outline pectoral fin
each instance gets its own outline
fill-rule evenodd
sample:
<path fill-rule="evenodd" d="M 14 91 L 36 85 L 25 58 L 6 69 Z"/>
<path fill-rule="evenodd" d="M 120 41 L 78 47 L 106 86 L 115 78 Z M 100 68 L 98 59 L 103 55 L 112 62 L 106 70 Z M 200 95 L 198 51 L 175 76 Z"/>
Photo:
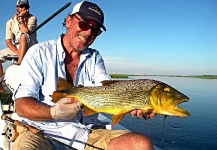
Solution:
<path fill-rule="evenodd" d="M 58 92 L 59 91 L 54 91 L 52 95 L 51 94 L 52 100 L 52 102 L 56 103 L 56 102 L 62 98 L 66 97 L 68 95 L 66 93 Z"/>
<path fill-rule="evenodd" d="M 88 116 L 92 115 L 96 113 L 99 113 L 97 112 L 96 111 L 89 108 L 85 106 L 84 107 L 83 111 L 84 109 L 83 114 L 84 116 Z"/>
<path fill-rule="evenodd" d="M 126 114 L 120 113 L 122 114 L 113 115 L 112 118 L 112 126 L 116 125 L 124 116 Z"/>

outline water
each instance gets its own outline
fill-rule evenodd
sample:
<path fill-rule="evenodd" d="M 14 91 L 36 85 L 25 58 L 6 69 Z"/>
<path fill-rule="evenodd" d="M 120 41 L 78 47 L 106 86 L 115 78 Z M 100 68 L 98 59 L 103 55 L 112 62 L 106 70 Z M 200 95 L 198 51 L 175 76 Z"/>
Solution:
<path fill-rule="evenodd" d="M 172 117 L 168 116 L 164 123 L 164 116 L 157 116 L 154 118 L 146 121 L 142 119 L 133 118 L 127 115 L 121 120 L 120 124 L 132 131 L 142 133 L 146 135 L 151 139 L 154 144 L 163 150 L 217 150 L 217 80 L 202 79 L 192 78 L 170 77 L 150 76 L 132 76 L 131 79 L 141 79 L 141 78 L 158 80 L 166 83 L 170 85 L 178 90 L 188 96 L 190 100 L 189 102 L 180 104 L 179 106 L 187 110 L 191 113 L 191 116 L 186 118 Z"/>

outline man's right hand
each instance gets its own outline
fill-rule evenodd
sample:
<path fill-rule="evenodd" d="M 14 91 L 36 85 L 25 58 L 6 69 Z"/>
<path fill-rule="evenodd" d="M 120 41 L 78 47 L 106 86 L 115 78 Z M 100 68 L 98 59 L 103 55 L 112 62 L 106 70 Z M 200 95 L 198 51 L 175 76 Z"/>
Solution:
<path fill-rule="evenodd" d="M 26 15 L 30 12 L 27 10 L 24 11 L 19 13 L 19 16 L 23 16 L 21 17 L 28 16 Z"/>
<path fill-rule="evenodd" d="M 82 105 L 81 103 L 76 100 L 78 99 L 68 98 L 63 98 L 59 100 L 56 104 L 57 105 L 52 106 L 50 110 L 52 118 L 55 120 L 63 120 L 75 118 L 81 109 Z"/>

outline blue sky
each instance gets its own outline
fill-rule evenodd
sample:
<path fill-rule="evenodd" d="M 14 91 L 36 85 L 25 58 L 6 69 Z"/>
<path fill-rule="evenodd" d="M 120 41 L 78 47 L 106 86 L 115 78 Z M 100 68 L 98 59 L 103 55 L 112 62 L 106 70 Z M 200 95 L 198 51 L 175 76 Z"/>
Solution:
<path fill-rule="evenodd" d="M 169 75 L 217 75 L 217 0 L 89 0 L 98 4 L 104 12 L 105 16 L 105 24 L 107 31 L 102 33 L 90 47 L 99 50 L 103 57 L 108 73 L 146 74 Z M 80 2 L 80 0 L 73 0 L 71 5 L 57 16 L 38 30 L 38 38 L 39 42 L 52 39 L 57 39 L 60 34 L 66 32 L 62 27 L 62 22 L 65 17 L 72 9 L 75 3 Z M 63 6 L 70 1 L 62 0 L 30 0 L 30 12 L 38 18 L 38 25 Z M 16 0 L 1 0 L 0 5 L 0 49 L 6 48 L 5 41 L 5 23 L 15 12 Z M 5 69 L 9 63 L 4 63 Z"/>

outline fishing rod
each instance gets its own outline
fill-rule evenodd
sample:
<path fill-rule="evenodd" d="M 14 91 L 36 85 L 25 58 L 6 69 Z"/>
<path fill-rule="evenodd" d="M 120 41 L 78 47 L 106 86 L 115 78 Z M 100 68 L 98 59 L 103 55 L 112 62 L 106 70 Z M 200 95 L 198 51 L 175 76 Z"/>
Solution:
<path fill-rule="evenodd" d="M 61 12 L 65 9 L 71 5 L 71 2 L 68 3 L 61 8 L 53 14 L 39 25 L 34 29 L 31 31 L 30 31 L 29 35 L 33 34 L 35 32 L 45 24 L 52 19 Z"/>
<path fill-rule="evenodd" d="M 78 150 L 66 144 L 51 137 L 42 133 L 40 130 L 32 126 L 25 124 L 24 124 L 21 122 L 17 120 L 14 120 L 10 117 L 4 114 L 1 117 L 1 119 L 7 121 L 11 123 L 15 126 L 21 126 L 27 128 L 29 131 L 42 137 L 53 141 L 66 147 L 71 149 L 72 150 Z M 17 133 L 14 137 L 8 137 L 8 139 L 12 140 L 10 141 L 15 141 L 18 135 L 16 135 L 18 134 L 17 131 L 14 131 Z M 12 127 L 8 127 L 8 128 L 10 131 L 11 132 L 13 131 L 11 130 L 15 130 L 10 128 Z M 2 134 L 2 135 L 6 135 L 7 136 L 8 131 L 5 131 L 7 132 Z M 9 136 L 13 136 L 14 134 L 9 133 Z"/>

